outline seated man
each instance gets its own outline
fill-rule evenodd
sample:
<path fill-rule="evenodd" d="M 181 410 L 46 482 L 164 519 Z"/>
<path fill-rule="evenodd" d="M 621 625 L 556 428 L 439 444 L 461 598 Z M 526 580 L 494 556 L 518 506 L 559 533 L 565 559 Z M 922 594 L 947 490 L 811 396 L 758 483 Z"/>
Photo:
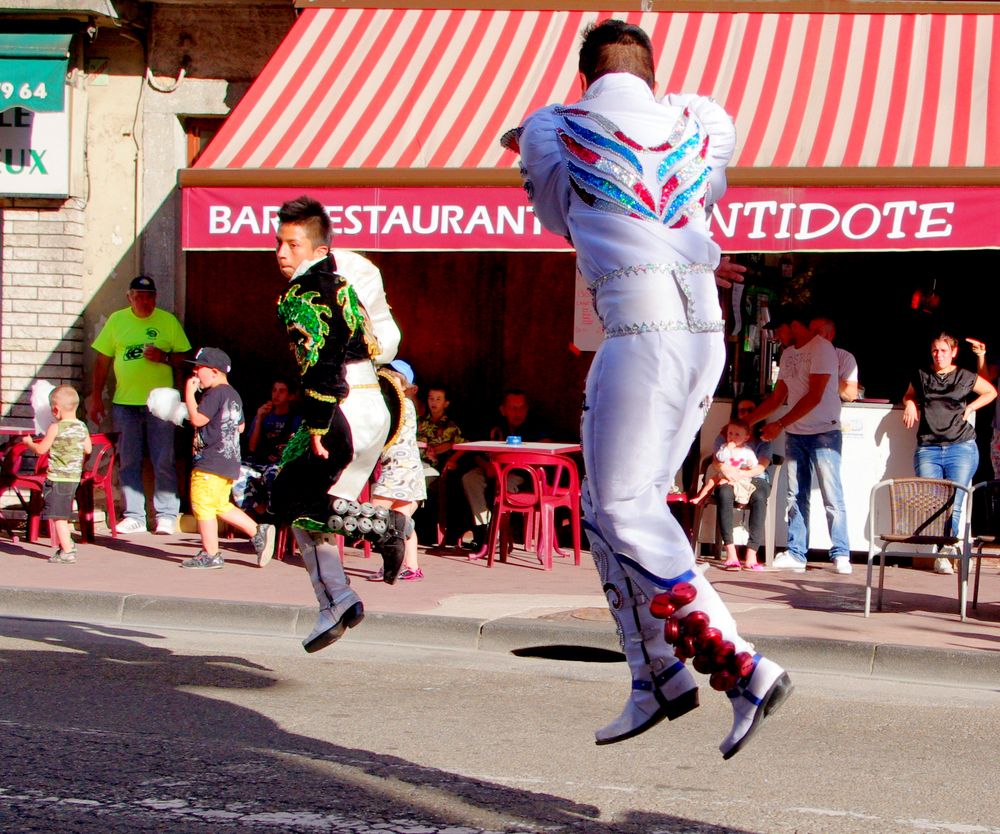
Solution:
<path fill-rule="evenodd" d="M 297 397 L 297 387 L 284 378 L 278 378 L 272 383 L 271 398 L 260 406 L 251 424 L 247 444 L 250 460 L 259 465 L 271 465 L 279 462 L 285 446 L 300 424 L 302 417 L 292 409 Z"/>
<path fill-rule="evenodd" d="M 265 516 L 270 497 L 271 488 L 284 448 L 301 423 L 302 417 L 293 410 L 298 390 L 296 385 L 283 378 L 277 378 L 272 385 L 271 398 L 259 407 L 248 431 L 247 454 L 241 467 L 240 477 L 234 484 L 233 494 L 236 505 L 260 517 Z"/>
<path fill-rule="evenodd" d="M 462 476 L 462 484 L 473 518 L 473 540 L 466 546 L 475 553 L 484 553 L 488 544 L 487 538 L 491 514 L 486 498 L 487 483 L 493 476 L 492 467 L 485 456 L 476 456 L 476 465 Z M 529 403 L 526 393 L 518 389 L 509 389 L 504 393 L 499 409 L 502 420 L 489 431 L 489 440 L 504 440 L 512 436 L 520 437 L 522 441 L 532 442 L 549 440 L 548 434 L 537 421 L 529 418 Z M 515 492 L 519 484 L 512 482 L 507 486 Z"/>

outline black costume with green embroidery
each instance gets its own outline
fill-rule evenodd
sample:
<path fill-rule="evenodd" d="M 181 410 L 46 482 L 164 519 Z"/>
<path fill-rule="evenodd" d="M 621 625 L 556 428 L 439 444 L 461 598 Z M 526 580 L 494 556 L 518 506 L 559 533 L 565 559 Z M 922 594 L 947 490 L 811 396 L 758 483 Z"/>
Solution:
<path fill-rule="evenodd" d="M 278 301 L 278 316 L 288 331 L 289 343 L 299 368 L 302 399 L 303 422 L 286 445 L 273 487 L 270 508 L 279 521 L 310 529 L 324 529 L 330 512 L 327 492 L 354 457 L 354 449 L 350 426 L 338 407 L 350 390 L 346 377 L 346 366 L 353 361 L 370 361 L 377 345 L 370 331 L 367 314 L 350 284 L 336 272 L 336 264 L 331 254 L 291 281 Z M 311 453 L 311 435 L 320 435 L 329 457 L 325 459 Z"/>

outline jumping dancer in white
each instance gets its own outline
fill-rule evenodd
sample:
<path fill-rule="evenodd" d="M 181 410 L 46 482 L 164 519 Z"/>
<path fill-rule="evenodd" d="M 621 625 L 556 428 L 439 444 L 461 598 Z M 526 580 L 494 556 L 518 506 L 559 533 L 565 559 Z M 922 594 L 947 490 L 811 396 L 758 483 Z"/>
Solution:
<path fill-rule="evenodd" d="M 542 224 L 572 241 L 606 334 L 588 376 L 582 430 L 587 479 L 583 497 L 588 535 L 631 672 L 633 689 L 620 716 L 595 734 L 598 745 L 635 737 L 664 719 L 674 719 L 698 706 L 697 681 L 684 663 L 688 659 L 731 699 L 734 723 L 719 748 L 727 759 L 739 751 L 792 689 L 787 674 L 739 636 L 734 620 L 712 586 L 698 570 L 687 538 L 664 499 L 701 423 L 724 365 L 723 324 L 714 273 L 721 255 L 707 228 L 707 211 L 725 189 L 725 169 L 735 146 L 735 131 L 729 115 L 710 99 L 680 94 L 655 101 L 652 45 L 640 27 L 609 19 L 587 31 L 579 55 L 584 95 L 576 105 L 543 107 L 501 140 L 507 147 L 520 152 L 526 189 Z"/>

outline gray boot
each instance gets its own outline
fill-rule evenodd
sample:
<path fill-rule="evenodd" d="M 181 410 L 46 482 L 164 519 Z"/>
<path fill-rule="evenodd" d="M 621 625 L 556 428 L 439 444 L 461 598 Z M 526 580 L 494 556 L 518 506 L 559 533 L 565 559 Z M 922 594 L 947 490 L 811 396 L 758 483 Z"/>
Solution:
<path fill-rule="evenodd" d="M 349 586 L 336 546 L 326 540 L 325 535 L 310 532 L 293 527 L 293 535 L 301 553 L 313 586 L 320 608 L 317 622 L 309 635 L 302 643 L 307 652 L 316 652 L 341 638 L 348 628 L 353 628 L 364 619 L 364 609 L 360 598 Z"/>

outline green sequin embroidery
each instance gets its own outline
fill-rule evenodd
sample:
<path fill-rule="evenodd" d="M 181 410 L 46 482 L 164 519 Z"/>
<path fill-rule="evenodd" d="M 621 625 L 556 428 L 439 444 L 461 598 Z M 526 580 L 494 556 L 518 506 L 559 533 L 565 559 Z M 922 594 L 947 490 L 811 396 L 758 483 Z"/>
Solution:
<path fill-rule="evenodd" d="M 303 422 L 298 428 L 286 444 L 279 463 L 279 468 L 284 468 L 285 465 L 305 454 L 310 447 L 311 443 L 311 435 L 307 426 Z"/>
<path fill-rule="evenodd" d="M 305 338 L 295 340 L 294 349 L 297 363 L 303 371 L 315 364 L 330 332 L 330 328 L 327 320 L 332 316 L 332 309 L 327 305 L 316 303 L 316 299 L 320 297 L 320 292 L 308 291 L 298 295 L 299 287 L 294 286 L 279 300 L 278 313 L 289 330 L 298 330 Z"/>

